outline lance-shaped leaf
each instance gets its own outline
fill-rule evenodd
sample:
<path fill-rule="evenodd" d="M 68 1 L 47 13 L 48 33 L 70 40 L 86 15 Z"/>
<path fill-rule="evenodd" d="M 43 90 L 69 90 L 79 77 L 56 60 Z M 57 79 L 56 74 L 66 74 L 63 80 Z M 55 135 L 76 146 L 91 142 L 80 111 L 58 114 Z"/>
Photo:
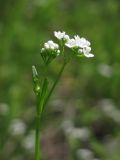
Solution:
<path fill-rule="evenodd" d="M 42 86 L 41 91 L 37 98 L 38 98 L 38 106 L 37 111 L 38 109 L 38 114 L 41 114 L 43 110 L 45 102 L 48 92 L 48 82 L 47 78 L 45 78 Z"/>
<path fill-rule="evenodd" d="M 40 91 L 40 87 L 38 74 L 36 69 L 35 66 L 32 66 L 32 74 L 33 78 L 34 90 L 35 94 L 38 95 Z"/>

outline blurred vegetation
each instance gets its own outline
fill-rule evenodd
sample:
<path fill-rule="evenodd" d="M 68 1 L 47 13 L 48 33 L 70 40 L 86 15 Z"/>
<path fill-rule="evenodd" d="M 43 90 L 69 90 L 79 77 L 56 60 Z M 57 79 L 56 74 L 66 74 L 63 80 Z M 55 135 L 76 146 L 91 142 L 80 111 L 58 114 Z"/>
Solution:
<path fill-rule="evenodd" d="M 33 148 L 35 99 L 32 88 L 31 68 L 32 64 L 36 65 L 40 76 L 45 73 L 42 67 L 42 61 L 40 55 L 40 46 L 46 41 L 53 38 L 53 31 L 65 31 L 72 36 L 75 34 L 86 37 L 92 43 L 92 51 L 95 55 L 95 58 L 91 59 L 81 58 L 83 59 L 76 59 L 68 65 L 59 84 L 54 93 L 44 115 L 42 141 L 43 156 L 45 160 L 118 160 L 120 159 L 120 154 L 119 150 L 120 146 L 120 112 L 119 108 L 120 104 L 120 33 L 120 1 L 118 0 L 63 0 L 7 0 L 0 0 L 0 92 L 0 160 L 23 160 L 27 159 L 32 160 L 34 159 L 34 152 Z M 61 62 L 58 58 L 57 62 L 52 63 L 49 72 L 51 82 L 53 81 L 57 74 Z"/>

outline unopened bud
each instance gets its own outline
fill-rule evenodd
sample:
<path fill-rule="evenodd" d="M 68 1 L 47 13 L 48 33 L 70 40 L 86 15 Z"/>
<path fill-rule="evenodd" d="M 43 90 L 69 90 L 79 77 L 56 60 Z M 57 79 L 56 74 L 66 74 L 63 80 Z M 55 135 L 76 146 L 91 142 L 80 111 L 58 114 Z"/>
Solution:
<path fill-rule="evenodd" d="M 33 79 L 34 87 L 34 91 L 37 96 L 40 91 L 40 87 L 39 83 L 38 74 L 36 69 L 35 66 L 32 66 Z"/>
<path fill-rule="evenodd" d="M 38 74 L 36 69 L 35 66 L 32 66 L 32 71 L 34 84 L 35 83 L 38 81 Z"/>

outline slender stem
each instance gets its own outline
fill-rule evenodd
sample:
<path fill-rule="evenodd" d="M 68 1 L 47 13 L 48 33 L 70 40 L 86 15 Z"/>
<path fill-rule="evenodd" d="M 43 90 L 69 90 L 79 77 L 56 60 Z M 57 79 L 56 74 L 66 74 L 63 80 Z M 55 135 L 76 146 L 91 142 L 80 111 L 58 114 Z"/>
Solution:
<path fill-rule="evenodd" d="M 40 128 L 40 117 L 38 114 L 36 117 L 36 127 L 35 140 L 35 160 L 40 160 L 41 159 L 40 146 L 40 132 L 39 134 Z"/>
<path fill-rule="evenodd" d="M 38 115 L 42 116 L 42 112 L 44 105 L 45 100 L 47 95 L 48 89 L 48 82 L 47 78 L 44 78 L 44 81 L 41 89 L 41 93 L 39 94 L 37 98 L 38 100 Z"/>
<path fill-rule="evenodd" d="M 40 136 L 40 131 L 41 123 L 42 113 L 42 109 L 44 106 L 44 102 L 47 92 L 48 82 L 46 78 L 44 78 L 44 81 L 41 89 L 41 93 L 40 91 L 39 93 L 36 97 L 37 102 L 36 113 L 37 113 L 36 116 L 36 126 L 35 141 L 35 160 L 41 160 L 41 154 L 40 139 L 41 141 Z"/>
<path fill-rule="evenodd" d="M 45 107 L 50 97 L 58 82 L 62 74 L 67 63 L 68 62 L 64 62 L 64 63 L 55 81 L 52 87 L 47 96 L 45 101 L 44 105 Z"/>
<path fill-rule="evenodd" d="M 59 73 L 51 89 L 47 95 L 47 96 L 46 98 L 47 88 L 48 82 L 47 82 L 45 78 L 44 81 L 44 82 L 42 90 L 43 91 L 41 97 L 39 96 L 41 95 L 36 96 L 37 100 L 37 108 L 36 123 L 36 127 L 35 131 L 36 129 L 35 138 L 35 160 L 41 160 L 41 155 L 40 140 L 40 125 L 43 111 L 52 93 L 60 78 L 62 74 L 67 63 L 68 62 L 64 62 L 64 64 L 63 64 Z"/>
<path fill-rule="evenodd" d="M 35 128 L 35 160 L 41 160 L 41 155 L 40 140 L 40 125 L 41 121 L 40 123 L 41 117 L 41 115 L 39 113 L 40 101 L 39 103 L 40 99 L 39 101 L 40 97 L 40 92 L 39 95 L 36 96 L 37 105 L 36 103 L 37 107 L 36 105 L 36 110 L 35 125 L 36 125 Z"/>

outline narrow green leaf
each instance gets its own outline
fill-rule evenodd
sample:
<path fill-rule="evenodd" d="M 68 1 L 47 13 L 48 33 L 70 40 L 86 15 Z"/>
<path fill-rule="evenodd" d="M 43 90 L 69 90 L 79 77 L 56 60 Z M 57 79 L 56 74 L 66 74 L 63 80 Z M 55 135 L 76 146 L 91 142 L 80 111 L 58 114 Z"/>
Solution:
<path fill-rule="evenodd" d="M 32 66 L 32 70 L 33 82 L 33 86 L 35 94 L 38 95 L 40 91 L 40 87 L 38 75 L 37 71 L 35 67 L 36 66 Z"/>
<path fill-rule="evenodd" d="M 38 110 L 39 114 L 41 114 L 43 110 L 44 106 L 44 104 L 48 91 L 48 82 L 47 78 L 45 78 L 43 83 L 40 95 L 38 97 L 38 103 L 39 101 L 38 106 Z"/>

